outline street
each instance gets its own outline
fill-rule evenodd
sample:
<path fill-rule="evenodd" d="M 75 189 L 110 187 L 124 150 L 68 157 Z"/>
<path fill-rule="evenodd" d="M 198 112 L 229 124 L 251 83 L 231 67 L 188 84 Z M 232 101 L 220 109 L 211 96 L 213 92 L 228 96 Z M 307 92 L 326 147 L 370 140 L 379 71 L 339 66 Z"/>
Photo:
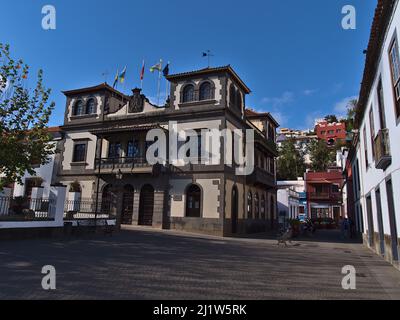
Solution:
<path fill-rule="evenodd" d="M 336 231 L 320 231 L 316 238 L 308 241 L 295 241 L 286 248 L 282 246 L 278 247 L 275 240 L 258 235 L 254 238 L 240 238 L 230 239 L 168 231 L 155 230 L 136 227 L 130 227 L 112 236 L 90 235 L 66 239 L 41 239 L 17 241 L 5 241 L 0 243 L 0 299 L 229 299 L 400 299 L 400 272 L 360 244 L 335 241 L 339 236 Z M 57 273 L 56 291 L 46 291 L 41 288 L 42 275 L 41 270 L 44 265 L 53 265 Z M 341 285 L 342 277 L 341 270 L 344 265 L 353 265 L 357 272 L 357 290 L 344 290 Z"/>

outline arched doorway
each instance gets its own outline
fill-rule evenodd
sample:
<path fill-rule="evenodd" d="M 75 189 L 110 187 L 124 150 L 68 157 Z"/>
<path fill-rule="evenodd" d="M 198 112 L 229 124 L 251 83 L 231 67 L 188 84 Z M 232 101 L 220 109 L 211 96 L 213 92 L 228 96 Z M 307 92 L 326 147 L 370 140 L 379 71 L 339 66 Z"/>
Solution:
<path fill-rule="evenodd" d="M 151 226 L 153 221 L 154 199 L 154 189 L 150 184 L 149 186 L 148 184 L 143 186 L 140 193 L 139 208 L 139 215 L 138 224 L 140 225 Z"/>
<path fill-rule="evenodd" d="M 232 201 L 231 208 L 232 212 L 231 210 L 232 229 L 232 234 L 236 234 L 237 233 L 238 215 L 238 191 L 236 186 L 235 185 L 232 189 L 232 197 L 231 201 Z"/>
<path fill-rule="evenodd" d="M 126 185 L 123 190 L 121 216 L 121 224 L 132 224 L 133 207 L 134 195 L 134 190 L 133 186 L 129 185 Z"/>
<path fill-rule="evenodd" d="M 112 185 L 108 184 L 103 188 L 101 202 L 101 207 L 100 205 L 101 210 L 101 214 L 109 215 L 112 214 L 112 209 L 115 202 L 115 196 L 113 192 L 112 191 Z"/>
<path fill-rule="evenodd" d="M 201 191 L 200 187 L 194 184 L 192 184 L 187 188 L 186 193 L 186 217 L 201 217 Z"/>

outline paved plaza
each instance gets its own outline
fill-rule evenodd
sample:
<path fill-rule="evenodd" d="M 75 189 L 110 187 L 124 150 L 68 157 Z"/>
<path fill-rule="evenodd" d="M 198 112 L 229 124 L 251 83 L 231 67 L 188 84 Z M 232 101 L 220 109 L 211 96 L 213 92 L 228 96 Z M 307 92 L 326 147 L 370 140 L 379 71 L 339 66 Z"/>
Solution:
<path fill-rule="evenodd" d="M 400 272 L 358 243 L 344 243 L 338 240 L 338 233 L 324 231 L 314 239 L 295 242 L 286 248 L 277 246 L 276 241 L 260 235 L 255 238 L 242 238 L 228 239 L 209 236 L 202 236 L 171 231 L 160 231 L 136 227 L 129 227 L 113 235 L 84 235 L 76 238 L 42 239 L 0 242 L 0 299 L 400 299 Z M 53 265 L 57 272 L 57 289 L 51 292 L 43 290 L 41 286 L 42 277 L 41 270 L 44 265 Z M 342 277 L 341 270 L 344 265 L 353 265 L 357 272 L 357 289 L 353 291 L 343 290 L 341 285 Z"/>

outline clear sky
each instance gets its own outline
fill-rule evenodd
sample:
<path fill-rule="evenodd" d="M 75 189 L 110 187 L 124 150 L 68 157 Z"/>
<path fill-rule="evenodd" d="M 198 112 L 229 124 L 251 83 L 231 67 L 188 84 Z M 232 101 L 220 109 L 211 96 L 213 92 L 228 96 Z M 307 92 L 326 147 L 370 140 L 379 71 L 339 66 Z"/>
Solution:
<path fill-rule="evenodd" d="M 139 77 L 143 57 L 147 64 L 143 92 L 154 100 L 156 95 L 157 81 L 156 75 L 148 73 L 148 68 L 160 59 L 171 62 L 170 73 L 187 71 L 207 67 L 207 60 L 201 57 L 201 52 L 210 49 L 215 56 L 211 60 L 211 66 L 231 65 L 252 90 L 247 99 L 247 105 L 259 111 L 271 111 L 283 127 L 303 128 L 312 127 L 314 119 L 332 113 L 343 113 L 344 101 L 358 94 L 363 70 L 365 57 L 362 52 L 367 46 L 376 0 L 262 0 L 257 1 L 217 0 L 188 1 L 180 0 L 112 0 L 45 0 L 1 0 L 0 13 L 0 42 L 9 43 L 14 57 L 23 58 L 35 70 L 43 67 L 46 86 L 52 88 L 52 100 L 56 102 L 56 109 L 51 120 L 51 125 L 62 125 L 65 99 L 61 91 L 99 84 L 105 80 L 102 72 L 108 71 L 108 82 L 111 83 L 117 69 L 127 65 L 125 92 L 140 84 Z M 47 4 L 54 5 L 57 11 L 57 30 L 44 31 L 41 26 L 42 7 Z M 357 9 L 357 30 L 345 30 L 341 28 L 342 6 L 352 4 Z M 31 75 L 29 85 L 35 84 Z M 165 81 L 161 89 L 165 93 Z"/>

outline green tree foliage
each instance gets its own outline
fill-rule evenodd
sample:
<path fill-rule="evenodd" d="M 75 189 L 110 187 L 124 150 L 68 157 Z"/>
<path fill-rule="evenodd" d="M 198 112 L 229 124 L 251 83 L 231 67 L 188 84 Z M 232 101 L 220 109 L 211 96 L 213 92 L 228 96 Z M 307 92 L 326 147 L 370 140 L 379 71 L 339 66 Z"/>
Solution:
<path fill-rule="evenodd" d="M 279 151 L 279 156 L 277 162 L 277 176 L 278 180 L 297 180 L 298 177 L 302 177 L 306 170 L 306 166 L 304 160 L 304 155 L 300 151 L 296 149 L 294 140 L 290 139 L 283 142 L 281 147 Z"/>
<path fill-rule="evenodd" d="M 335 115 L 328 115 L 323 119 L 329 123 L 333 123 L 338 122 L 337 116 Z"/>
<path fill-rule="evenodd" d="M 356 99 L 352 99 L 354 100 L 350 100 L 347 106 L 347 111 L 346 126 L 346 130 L 347 132 L 351 132 L 354 128 L 354 122 L 358 100 Z"/>
<path fill-rule="evenodd" d="M 324 140 L 315 140 L 310 143 L 309 147 L 310 157 L 312 163 L 311 167 L 313 171 L 322 172 L 327 170 L 327 169 L 332 163 L 334 161 L 335 155 L 334 149 L 329 148 Z"/>
<path fill-rule="evenodd" d="M 26 171 L 34 176 L 33 164 L 44 164 L 48 162 L 49 155 L 53 153 L 53 146 L 51 143 L 51 137 L 47 131 L 47 127 L 50 115 L 55 105 L 53 102 L 48 104 L 49 96 L 51 91 L 43 86 L 43 72 L 39 69 L 35 88 L 31 89 L 27 88 L 26 84 L 29 73 L 29 67 L 21 60 L 14 60 L 10 54 L 9 46 L 0 43 L 0 176 L 2 177 L 0 181 L 0 190 L 7 184 L 14 182 L 21 182 L 21 178 Z"/>

